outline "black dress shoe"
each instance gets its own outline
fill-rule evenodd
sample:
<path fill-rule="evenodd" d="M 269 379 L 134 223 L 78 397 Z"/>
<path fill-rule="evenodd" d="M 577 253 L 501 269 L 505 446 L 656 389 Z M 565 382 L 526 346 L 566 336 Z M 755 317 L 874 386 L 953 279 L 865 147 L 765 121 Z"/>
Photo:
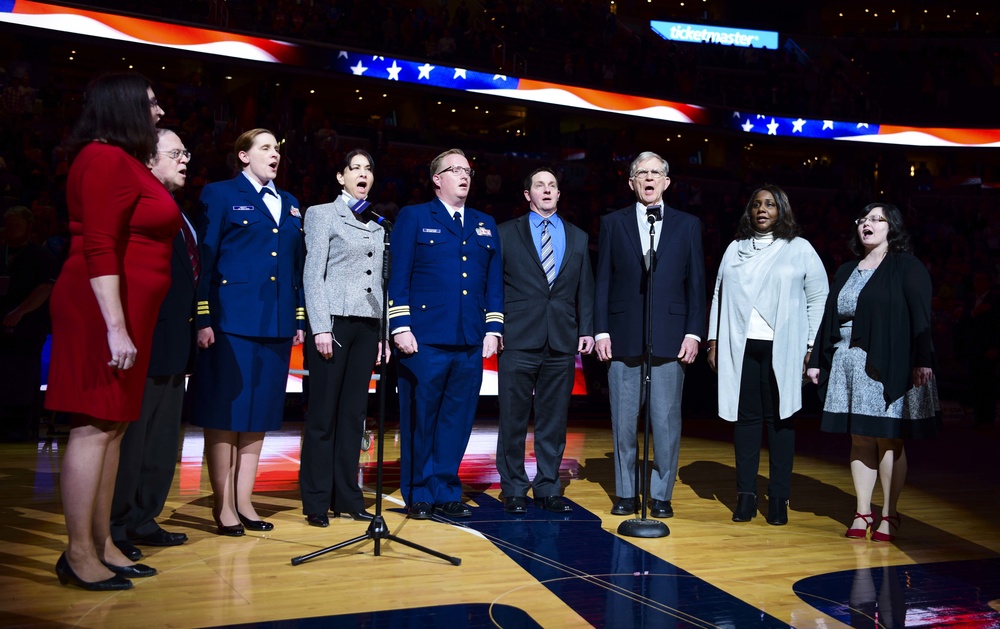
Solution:
<path fill-rule="evenodd" d="M 252 520 L 237 512 L 238 517 L 240 521 L 247 530 L 258 531 L 264 532 L 273 530 L 274 526 L 272 523 L 261 520 Z"/>
<path fill-rule="evenodd" d="M 338 517 L 345 516 L 357 521 L 370 521 L 374 519 L 374 515 L 362 509 L 360 511 L 344 512 L 334 511 L 334 517 Z"/>
<path fill-rule="evenodd" d="M 572 511 L 570 505 L 565 502 L 561 496 L 556 495 L 539 498 L 534 499 L 535 506 L 550 512 L 557 513 L 568 513 Z"/>
<path fill-rule="evenodd" d="M 527 513 L 528 500 L 526 496 L 512 496 L 504 499 L 504 511 L 509 514 L 522 515 Z"/>
<path fill-rule="evenodd" d="M 125 566 L 116 566 L 102 561 L 102 564 L 117 575 L 128 578 L 137 578 L 150 577 L 157 574 L 157 570 L 144 564 L 136 564 Z"/>
<path fill-rule="evenodd" d="M 159 546 L 163 547 L 180 545 L 187 541 L 189 537 L 184 533 L 173 533 L 160 528 L 155 532 L 147 535 L 139 536 L 137 535 L 129 536 L 129 541 L 137 545 Z"/>
<path fill-rule="evenodd" d="M 748 492 L 739 492 L 737 506 L 732 517 L 732 521 L 737 522 L 749 522 L 752 518 L 756 516 L 757 510 L 757 498 L 756 494 Z"/>
<path fill-rule="evenodd" d="M 617 502 L 610 511 L 612 515 L 622 516 L 634 514 L 638 511 L 640 502 L 634 497 L 630 498 L 619 498 Z"/>
<path fill-rule="evenodd" d="M 674 517 L 674 514 L 670 500 L 665 500 L 667 501 L 654 499 L 650 502 L 649 513 L 652 517 L 662 519 Z"/>
<path fill-rule="evenodd" d="M 413 519 L 422 520 L 431 519 L 433 512 L 433 508 L 431 504 L 426 502 L 418 502 L 408 507 L 408 517 Z"/>
<path fill-rule="evenodd" d="M 128 541 L 113 541 L 114 545 L 119 549 L 126 558 L 132 561 L 136 561 L 144 555 L 141 550 Z"/>
<path fill-rule="evenodd" d="M 111 578 L 100 581 L 88 582 L 81 580 L 72 569 L 63 553 L 57 562 L 55 569 L 60 583 L 64 585 L 68 584 L 77 586 L 89 591 L 102 591 L 125 590 L 131 589 L 133 585 L 131 581 L 117 574 Z"/>
<path fill-rule="evenodd" d="M 450 518 L 466 518 L 471 517 L 472 513 L 468 507 L 459 501 L 450 501 L 439 505 L 435 506 L 435 512 Z"/>
<path fill-rule="evenodd" d="M 329 519 L 327 513 L 318 513 L 316 514 L 308 514 L 306 517 L 307 522 L 312 526 L 321 527 L 329 527 Z"/>
<path fill-rule="evenodd" d="M 788 521 L 787 509 L 788 501 L 787 499 L 776 498 L 768 496 L 768 515 L 766 519 L 767 523 L 776 526 L 786 525 Z"/>

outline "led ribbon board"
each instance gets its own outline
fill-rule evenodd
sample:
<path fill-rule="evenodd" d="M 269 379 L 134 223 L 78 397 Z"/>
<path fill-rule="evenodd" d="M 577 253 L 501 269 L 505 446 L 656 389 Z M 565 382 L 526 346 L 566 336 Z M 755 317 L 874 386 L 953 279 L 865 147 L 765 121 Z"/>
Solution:
<path fill-rule="evenodd" d="M 753 133 L 793 138 L 798 137 L 916 146 L 1000 147 L 1000 129 L 958 129 L 924 128 L 786 118 L 708 109 L 695 105 L 469 70 L 356 52 L 338 51 L 319 46 L 307 46 L 264 38 L 54 5 L 28 0 L 0 0 L 0 22 L 110 40 L 143 44 L 237 59 L 286 65 L 322 72 L 349 75 L 390 82 L 394 81 L 474 94 L 483 94 L 503 99 L 533 102 L 668 122 L 737 129 Z M 769 32 L 727 29 L 748 36 Z"/>
<path fill-rule="evenodd" d="M 939 147 L 1000 147 L 1000 129 L 962 129 L 909 127 L 870 123 L 781 117 L 762 114 L 751 114 L 732 111 L 728 126 L 749 133 L 789 138 L 795 137 L 910 146 Z"/>
<path fill-rule="evenodd" d="M 701 44 L 706 43 L 740 47 L 774 49 L 778 48 L 778 32 L 715 26 L 711 26 L 662 21 L 650 21 L 651 29 L 666 40 L 686 43 Z"/>

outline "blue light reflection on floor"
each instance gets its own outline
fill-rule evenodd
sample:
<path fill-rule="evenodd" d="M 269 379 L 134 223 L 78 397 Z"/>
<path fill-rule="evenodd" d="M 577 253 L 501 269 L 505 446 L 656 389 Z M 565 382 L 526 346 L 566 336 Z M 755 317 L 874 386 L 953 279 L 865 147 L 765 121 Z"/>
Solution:
<path fill-rule="evenodd" d="M 530 629 L 542 628 L 524 612 L 516 608 L 502 605 L 476 604 L 459 604 L 442 606 L 363 613 L 234 625 L 228 625 L 226 629 L 318 629 L 360 627 L 367 629 L 433 629 L 444 627 L 451 629 L 502 627 Z"/>
<path fill-rule="evenodd" d="M 869 568 L 838 572 L 806 578 L 795 584 L 793 591 L 808 604 L 852 627 L 950 627 L 975 628 L 1000 627 L 1000 611 L 995 607 L 1000 600 L 1000 558 Z"/>
<path fill-rule="evenodd" d="M 482 533 L 536 579 L 595 627 L 641 627 L 648 628 L 729 626 L 734 627 L 788 627 L 788 625 L 679 568 L 604 530 L 599 517 L 567 500 L 574 507 L 572 513 L 556 515 L 530 506 L 527 516 L 512 516 L 504 513 L 500 502 L 482 493 L 474 498 L 478 506 L 471 520 L 455 522 Z M 675 543 L 667 538 L 658 543 Z"/>

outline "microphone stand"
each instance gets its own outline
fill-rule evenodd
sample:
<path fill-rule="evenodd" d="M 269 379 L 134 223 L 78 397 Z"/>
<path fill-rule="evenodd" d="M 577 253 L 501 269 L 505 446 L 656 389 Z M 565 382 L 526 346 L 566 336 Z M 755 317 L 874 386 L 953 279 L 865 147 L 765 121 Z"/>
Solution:
<path fill-rule="evenodd" d="M 653 279 L 656 258 L 654 244 L 656 214 L 650 210 L 647 215 L 649 226 L 649 263 L 647 271 L 646 300 L 645 301 L 646 333 L 642 370 L 644 389 L 642 404 L 644 412 L 642 483 L 639 483 L 639 463 L 637 459 L 635 469 L 636 485 L 643 488 L 641 495 L 641 518 L 622 521 L 617 530 L 619 535 L 644 538 L 656 538 L 669 536 L 669 529 L 663 522 L 647 519 L 647 505 L 651 496 L 649 484 L 649 450 L 651 415 L 650 407 L 651 391 L 652 330 L 653 332 L 652 315 Z"/>
<path fill-rule="evenodd" d="M 379 403 L 378 410 L 377 443 L 376 488 L 375 513 L 364 534 L 305 555 L 292 558 L 291 564 L 295 566 L 328 553 L 359 542 L 370 540 L 374 540 L 374 556 L 381 556 L 381 540 L 390 540 L 449 562 L 457 566 L 461 564 L 461 559 L 444 554 L 401 538 L 389 532 L 382 514 L 385 410 L 387 378 L 387 362 L 385 352 L 389 342 L 388 335 L 387 309 L 388 299 L 388 283 L 391 272 L 390 234 L 392 229 L 392 223 L 386 219 L 379 217 L 378 223 L 384 228 L 384 247 L 382 269 L 382 290 L 383 306 L 380 321 L 380 339 L 382 350 L 378 388 Z"/>

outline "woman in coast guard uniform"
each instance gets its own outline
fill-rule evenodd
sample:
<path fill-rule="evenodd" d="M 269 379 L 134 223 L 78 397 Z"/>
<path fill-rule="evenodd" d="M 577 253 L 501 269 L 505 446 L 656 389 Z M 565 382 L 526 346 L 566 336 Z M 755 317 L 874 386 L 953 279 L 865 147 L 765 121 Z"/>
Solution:
<path fill-rule="evenodd" d="M 250 502 L 265 431 L 281 428 L 291 345 L 302 343 L 304 336 L 304 298 L 301 283 L 304 256 L 302 221 L 296 198 L 273 186 L 280 158 L 275 137 L 266 129 L 254 129 L 241 134 L 233 147 L 243 170 L 235 179 L 206 185 L 201 196 L 203 212 L 199 226 L 203 278 L 198 289 L 197 320 L 200 352 L 192 382 L 193 395 L 192 424 L 204 428 L 205 452 L 214 498 L 213 512 L 220 535 L 241 536 L 245 529 L 268 532 L 274 525 L 261 520 Z"/>

